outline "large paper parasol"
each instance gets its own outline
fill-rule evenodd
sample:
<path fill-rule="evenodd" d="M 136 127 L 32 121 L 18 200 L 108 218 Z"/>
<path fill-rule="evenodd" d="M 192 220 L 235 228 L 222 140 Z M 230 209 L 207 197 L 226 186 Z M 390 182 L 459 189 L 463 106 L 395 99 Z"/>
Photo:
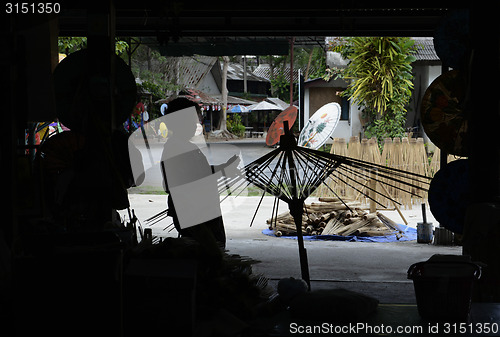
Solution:
<path fill-rule="evenodd" d="M 465 105 L 467 86 L 467 82 L 463 72 L 455 70 L 443 74 L 433 81 L 426 91 L 422 100 L 421 114 L 422 122 L 425 132 L 434 144 L 447 153 L 459 156 L 467 156 L 467 119 L 465 115 Z"/>
<path fill-rule="evenodd" d="M 272 151 L 244 167 L 243 180 L 239 177 L 219 181 L 219 193 L 231 187 L 237 190 L 244 184 L 253 184 L 264 191 L 259 203 L 258 209 L 266 192 L 275 196 L 275 202 L 273 208 L 273 218 L 277 219 L 279 199 L 286 202 L 296 225 L 302 278 L 307 282 L 310 289 L 310 282 L 307 255 L 302 236 L 302 216 L 304 212 L 304 201 L 321 184 L 326 180 L 335 169 L 338 173 L 338 180 L 350 186 L 382 206 L 370 194 L 384 195 L 380 192 L 365 185 L 366 181 L 372 179 L 377 182 L 400 190 L 415 195 L 411 190 L 424 190 L 423 186 L 428 186 L 430 178 L 396 169 L 363 161 L 298 146 L 294 136 L 290 132 L 288 122 L 283 121 L 285 134 L 280 137 L 280 146 Z M 395 181 L 406 186 L 401 187 L 394 185 Z M 324 184 L 334 193 L 329 186 Z"/>
<path fill-rule="evenodd" d="M 84 137 L 79 133 L 72 131 L 66 131 L 49 138 L 45 142 L 40 148 L 40 152 L 39 156 L 44 169 L 48 172 L 56 174 L 76 165 L 78 152 L 83 150 L 86 142 Z"/>
<path fill-rule="evenodd" d="M 266 139 L 266 145 L 271 146 L 276 144 L 279 140 L 281 135 L 285 133 L 283 124 L 286 120 L 291 128 L 296 120 L 297 114 L 297 107 L 291 106 L 287 108 L 277 116 L 269 128 Z"/>
<path fill-rule="evenodd" d="M 325 143 L 331 136 L 337 125 L 340 118 L 341 108 L 338 103 L 328 103 L 316 111 L 303 128 L 298 139 L 298 145 L 314 149 L 317 149 Z"/>
<path fill-rule="evenodd" d="M 109 79 L 105 77 L 90 77 L 91 64 L 89 60 L 89 54 L 87 50 L 80 50 L 63 59 L 54 70 L 54 82 L 57 110 L 57 116 L 62 123 L 73 131 L 80 131 L 99 122 L 114 122 L 114 126 L 118 126 L 127 120 L 132 112 L 136 101 L 136 83 L 129 66 L 120 58 L 116 56 L 114 61 L 115 65 L 114 79 L 115 85 L 112 97 L 115 101 L 115 113 L 114 118 L 106 111 L 101 111 L 101 104 L 109 89 Z"/>
<path fill-rule="evenodd" d="M 462 234 L 466 214 L 466 210 L 469 204 L 468 196 L 469 186 L 469 164 L 467 159 L 462 159 L 451 162 L 435 174 L 431 182 L 428 193 L 428 199 L 430 208 L 435 218 L 442 226 L 455 233 Z"/>

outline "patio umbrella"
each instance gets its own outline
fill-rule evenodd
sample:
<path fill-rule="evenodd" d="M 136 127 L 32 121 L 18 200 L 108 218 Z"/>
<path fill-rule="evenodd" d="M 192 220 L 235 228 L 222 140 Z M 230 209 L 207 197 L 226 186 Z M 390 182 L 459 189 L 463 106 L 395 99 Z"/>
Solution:
<path fill-rule="evenodd" d="M 257 117 L 258 121 L 260 121 L 259 114 L 260 116 L 260 111 L 269 111 L 267 112 L 274 111 L 281 111 L 284 109 L 277 105 L 264 101 L 248 106 L 249 111 L 257 111 Z M 265 128 L 267 118 L 264 118 L 264 126 Z"/>
<path fill-rule="evenodd" d="M 265 101 L 263 101 L 249 106 L 247 107 L 249 111 L 257 111 L 276 110 L 281 111 L 284 109 L 279 106 Z"/>
<path fill-rule="evenodd" d="M 233 106 L 228 112 L 233 113 L 244 113 L 249 112 L 248 108 L 244 106 L 242 106 L 238 104 L 238 105 Z"/>

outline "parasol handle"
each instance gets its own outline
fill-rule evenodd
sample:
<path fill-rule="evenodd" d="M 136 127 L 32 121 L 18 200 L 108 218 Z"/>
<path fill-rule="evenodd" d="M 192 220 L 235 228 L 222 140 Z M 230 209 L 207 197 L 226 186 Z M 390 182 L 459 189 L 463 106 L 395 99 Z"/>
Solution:
<path fill-rule="evenodd" d="M 280 138 L 280 146 L 281 148 L 290 150 L 295 149 L 297 145 L 296 141 L 293 135 L 291 134 L 288 121 L 283 121 L 283 125 L 284 133 Z"/>
<path fill-rule="evenodd" d="M 290 134 L 289 125 L 288 121 L 286 120 L 284 120 L 283 123 L 283 127 L 285 135 L 289 135 Z"/>
<path fill-rule="evenodd" d="M 303 204 L 303 200 L 299 199 L 292 199 L 288 204 L 290 213 L 293 217 L 296 228 L 297 234 L 297 239 L 299 251 L 299 259 L 301 271 L 301 278 L 307 283 L 309 292 L 311 289 L 310 278 L 308 262 L 307 251 L 305 247 L 302 232 L 302 224 Z"/>
<path fill-rule="evenodd" d="M 422 203 L 422 210 L 423 222 L 424 224 L 427 223 L 426 214 L 426 207 L 425 203 Z"/>

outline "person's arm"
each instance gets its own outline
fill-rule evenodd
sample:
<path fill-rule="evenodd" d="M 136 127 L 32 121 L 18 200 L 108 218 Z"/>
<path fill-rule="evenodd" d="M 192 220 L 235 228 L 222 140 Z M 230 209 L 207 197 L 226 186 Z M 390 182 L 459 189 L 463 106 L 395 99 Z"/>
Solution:
<path fill-rule="evenodd" d="M 239 157 L 238 155 L 234 155 L 225 163 L 217 165 L 211 165 L 212 173 L 219 172 L 217 171 L 222 171 L 227 167 L 231 166 L 234 162 L 235 164 L 235 168 L 239 163 Z"/>

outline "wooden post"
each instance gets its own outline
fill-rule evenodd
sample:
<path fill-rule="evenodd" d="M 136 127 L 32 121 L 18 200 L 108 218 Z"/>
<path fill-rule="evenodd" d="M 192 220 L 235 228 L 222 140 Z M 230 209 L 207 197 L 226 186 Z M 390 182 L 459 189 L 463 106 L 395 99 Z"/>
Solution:
<path fill-rule="evenodd" d="M 294 47 L 295 37 L 293 37 L 291 38 L 290 49 L 290 106 L 294 105 L 293 104 L 293 87 L 294 79 L 293 72 L 294 52 Z"/>

